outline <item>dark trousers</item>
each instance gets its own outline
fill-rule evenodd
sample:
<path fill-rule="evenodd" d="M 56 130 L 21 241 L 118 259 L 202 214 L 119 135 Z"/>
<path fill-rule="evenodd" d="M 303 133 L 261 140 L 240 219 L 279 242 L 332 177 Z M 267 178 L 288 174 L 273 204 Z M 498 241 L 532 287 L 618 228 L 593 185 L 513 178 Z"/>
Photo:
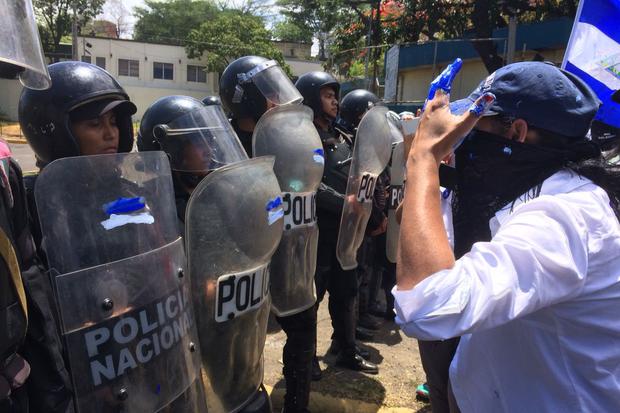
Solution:
<path fill-rule="evenodd" d="M 309 400 L 312 366 L 312 359 L 316 350 L 316 328 L 317 320 L 315 306 L 301 312 L 285 317 L 275 317 L 287 336 L 286 343 L 283 350 L 283 372 L 286 384 L 286 391 L 284 407 L 286 412 L 299 413 L 307 411 Z"/>
<path fill-rule="evenodd" d="M 432 409 L 433 413 L 453 413 L 459 411 L 449 384 L 449 367 L 457 348 L 459 341 L 459 337 L 442 341 L 424 341 L 418 340 L 419 349 L 423 367 L 426 375 L 430 396 Z"/>
<path fill-rule="evenodd" d="M 364 238 L 357 255 L 358 265 L 356 269 L 358 280 L 358 314 L 361 316 L 368 313 L 371 299 L 372 289 L 371 285 L 373 281 L 374 274 L 375 248 L 373 238 L 368 236 Z"/>
<path fill-rule="evenodd" d="M 317 294 L 317 309 L 324 296 L 326 291 L 329 291 L 329 300 L 328 307 L 334 332 L 332 338 L 338 341 L 341 346 L 344 355 L 355 355 L 356 300 L 358 291 L 357 270 L 344 271 L 336 257 L 336 251 L 337 233 L 320 230 L 318 243 L 317 264 L 315 279 Z"/>

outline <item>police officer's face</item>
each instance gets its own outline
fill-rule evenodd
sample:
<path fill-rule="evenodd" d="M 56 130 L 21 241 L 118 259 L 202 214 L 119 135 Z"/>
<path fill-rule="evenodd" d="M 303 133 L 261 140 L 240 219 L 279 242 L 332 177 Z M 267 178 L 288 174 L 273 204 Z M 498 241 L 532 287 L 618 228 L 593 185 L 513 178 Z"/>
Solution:
<path fill-rule="evenodd" d="M 335 91 L 332 87 L 325 87 L 320 89 L 320 97 L 323 111 L 330 119 L 335 119 L 338 113 L 338 102 L 337 97 Z"/>
<path fill-rule="evenodd" d="M 71 130 L 78 143 L 81 155 L 95 155 L 111 153 L 117 153 L 119 142 L 119 131 L 116 120 L 116 116 L 112 110 L 96 118 L 71 122 Z"/>

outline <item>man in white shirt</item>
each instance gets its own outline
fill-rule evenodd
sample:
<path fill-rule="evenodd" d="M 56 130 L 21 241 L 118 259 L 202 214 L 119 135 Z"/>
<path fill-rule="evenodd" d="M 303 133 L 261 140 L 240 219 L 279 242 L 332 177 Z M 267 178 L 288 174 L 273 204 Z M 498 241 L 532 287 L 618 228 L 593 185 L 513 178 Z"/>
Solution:
<path fill-rule="evenodd" d="M 599 103 L 591 89 L 577 77 L 545 63 L 525 62 L 503 67 L 487 78 L 467 99 L 449 107 L 448 96 L 440 92 L 427 105 L 407 160 L 407 189 L 403 200 L 399 264 L 395 290 L 397 319 L 406 334 L 427 341 L 463 336 L 450 369 L 450 381 L 461 412 L 599 412 L 620 411 L 620 225 L 617 218 L 620 192 L 620 169 L 604 162 L 598 146 L 585 138 Z M 455 248 L 469 251 L 455 261 L 440 210 L 438 164 L 465 137 L 456 151 L 457 185 L 453 200 Z M 469 106 L 465 114 L 456 117 L 452 112 Z"/>

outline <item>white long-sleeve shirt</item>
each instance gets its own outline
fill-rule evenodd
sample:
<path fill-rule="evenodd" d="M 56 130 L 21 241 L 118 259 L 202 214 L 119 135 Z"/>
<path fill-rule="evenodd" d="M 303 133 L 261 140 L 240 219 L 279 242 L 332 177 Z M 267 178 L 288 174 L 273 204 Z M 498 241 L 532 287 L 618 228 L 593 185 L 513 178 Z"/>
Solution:
<path fill-rule="evenodd" d="M 512 206 L 499 211 L 490 221 L 492 241 L 478 243 L 450 269 L 436 273 L 409 290 L 393 290 L 398 321 L 407 335 L 426 340 L 435 340 L 463 336 L 450 369 L 451 384 L 460 408 L 464 412 L 620 412 L 620 225 L 614 215 L 605 192 L 590 181 L 565 171 L 560 171 L 544 182 L 539 196 L 533 199 L 523 196 Z"/>

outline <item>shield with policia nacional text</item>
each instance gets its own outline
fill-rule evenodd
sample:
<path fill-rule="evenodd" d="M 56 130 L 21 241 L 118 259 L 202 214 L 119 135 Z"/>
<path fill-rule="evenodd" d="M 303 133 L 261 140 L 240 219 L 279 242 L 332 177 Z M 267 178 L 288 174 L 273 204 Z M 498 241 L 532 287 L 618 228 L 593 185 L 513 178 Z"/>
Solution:
<path fill-rule="evenodd" d="M 285 105 L 271 109 L 261 117 L 255 128 L 253 136 L 253 152 L 255 156 L 270 155 L 275 156 L 274 172 L 281 187 L 284 216 L 284 231 L 279 245 L 271 260 L 270 273 L 272 308 L 277 316 L 288 316 L 307 309 L 316 303 L 316 293 L 314 279 L 317 255 L 318 231 L 316 216 L 316 192 L 321 180 L 324 164 L 324 156 L 321 141 L 313 121 L 313 112 L 309 107 L 301 105 Z"/>
<path fill-rule="evenodd" d="M 55 161 L 45 167 L 36 181 L 35 195 L 52 283 L 58 305 L 61 331 L 65 342 L 74 389 L 74 400 L 77 412 L 153 412 L 157 411 L 204 412 L 206 407 L 199 371 L 200 365 L 199 347 L 182 242 L 178 228 L 169 162 L 162 151 L 63 158 Z"/>
<path fill-rule="evenodd" d="M 186 213 L 187 238 L 186 243 L 192 286 L 192 299 L 196 313 L 196 322 L 203 350 L 201 354 L 208 408 L 209 413 L 239 411 L 253 398 L 263 380 L 263 353 L 271 302 L 269 292 L 269 263 L 282 235 L 284 213 L 277 179 L 273 172 L 274 157 L 260 157 L 231 164 L 215 170 L 200 182 L 190 197 Z"/>
<path fill-rule="evenodd" d="M 389 111 L 387 107 L 381 106 L 374 106 L 366 112 L 359 125 L 356 135 L 342 214 L 340 224 L 337 245 L 337 258 L 344 270 L 349 270 L 357 267 L 357 252 L 363 240 L 367 225 L 372 209 L 372 204 L 375 186 L 378 177 L 386 167 L 391 154 L 392 129 Z"/>

